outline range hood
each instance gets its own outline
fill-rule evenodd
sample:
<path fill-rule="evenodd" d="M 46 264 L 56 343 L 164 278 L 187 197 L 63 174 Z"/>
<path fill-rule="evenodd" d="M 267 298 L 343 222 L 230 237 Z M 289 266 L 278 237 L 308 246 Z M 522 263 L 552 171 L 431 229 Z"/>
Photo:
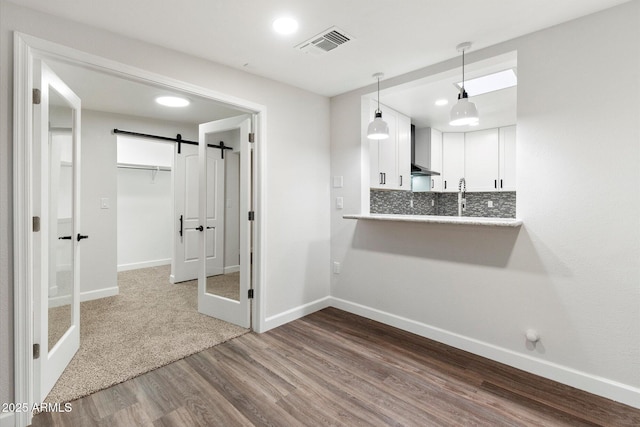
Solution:
<path fill-rule="evenodd" d="M 439 176 L 440 174 L 439 172 L 431 170 L 430 168 L 416 164 L 415 161 L 415 125 L 411 124 L 411 176 Z"/>
<path fill-rule="evenodd" d="M 411 175 L 414 176 L 437 176 L 441 175 L 439 172 L 433 171 L 428 168 L 412 163 L 411 166 Z"/>

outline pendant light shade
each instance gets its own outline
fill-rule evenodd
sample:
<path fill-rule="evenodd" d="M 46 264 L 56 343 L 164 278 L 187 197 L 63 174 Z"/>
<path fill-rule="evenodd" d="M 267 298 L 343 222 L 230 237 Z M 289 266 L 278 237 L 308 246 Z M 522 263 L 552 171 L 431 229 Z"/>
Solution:
<path fill-rule="evenodd" d="M 471 42 L 466 42 L 458 45 L 456 49 L 462 53 L 462 83 L 458 97 L 458 102 L 453 107 L 450 113 L 450 125 L 454 126 L 473 125 L 478 124 L 479 120 L 478 110 L 473 102 L 469 101 L 467 92 L 464 87 L 464 52 L 471 47 Z"/>
<path fill-rule="evenodd" d="M 377 73 L 372 76 L 377 79 L 378 83 L 377 98 L 378 106 L 375 112 L 375 115 L 373 121 L 371 121 L 368 127 L 367 134 L 368 139 L 378 140 L 385 139 L 389 137 L 389 127 L 387 123 L 382 119 L 382 113 L 379 106 L 380 104 L 379 97 L 380 99 L 380 91 L 379 87 L 380 79 L 384 75 L 381 73 Z"/>
<path fill-rule="evenodd" d="M 389 137 L 389 127 L 387 123 L 382 119 L 382 113 L 378 109 L 375 113 L 375 119 L 369 123 L 367 134 L 368 138 L 377 140 L 381 139 L 385 139 Z"/>
<path fill-rule="evenodd" d="M 458 102 L 453 107 L 450 114 L 450 125 L 454 126 L 471 125 L 479 122 L 479 118 L 477 109 L 474 103 L 469 101 L 466 91 L 459 95 Z"/>

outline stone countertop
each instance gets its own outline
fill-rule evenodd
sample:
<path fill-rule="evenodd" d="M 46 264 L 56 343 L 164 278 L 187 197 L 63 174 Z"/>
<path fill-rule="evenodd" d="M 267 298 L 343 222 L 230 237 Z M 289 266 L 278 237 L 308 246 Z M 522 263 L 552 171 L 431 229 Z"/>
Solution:
<path fill-rule="evenodd" d="M 449 216 L 417 215 L 374 214 L 373 214 L 349 214 L 342 217 L 348 219 L 386 221 L 405 222 L 430 223 L 439 224 L 449 224 L 472 225 L 506 227 L 519 227 L 524 223 L 521 219 L 512 218 L 469 217 Z"/>

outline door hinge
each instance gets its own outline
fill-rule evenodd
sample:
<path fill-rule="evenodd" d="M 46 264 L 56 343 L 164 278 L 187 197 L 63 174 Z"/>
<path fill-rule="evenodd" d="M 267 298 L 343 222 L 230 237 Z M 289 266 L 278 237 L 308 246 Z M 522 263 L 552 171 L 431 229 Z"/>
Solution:
<path fill-rule="evenodd" d="M 34 359 L 38 359 L 40 356 L 40 344 L 34 343 L 33 346 L 33 357 Z"/>
<path fill-rule="evenodd" d="M 40 218 L 39 216 L 35 216 L 33 217 L 32 218 L 32 228 L 33 232 L 39 232 L 41 228 L 40 225 Z"/>
<path fill-rule="evenodd" d="M 254 221 L 255 217 L 255 212 L 253 211 L 249 211 L 248 214 L 248 220 L 250 221 Z"/>
<path fill-rule="evenodd" d="M 250 143 L 254 143 L 255 141 L 255 133 L 252 132 L 248 134 L 248 139 Z"/>
<path fill-rule="evenodd" d="M 249 289 L 248 292 L 248 297 L 249 299 L 253 299 L 254 297 L 254 289 Z"/>
<path fill-rule="evenodd" d="M 37 105 L 41 104 L 41 90 L 36 88 L 34 88 L 32 93 L 33 103 L 33 104 Z"/>

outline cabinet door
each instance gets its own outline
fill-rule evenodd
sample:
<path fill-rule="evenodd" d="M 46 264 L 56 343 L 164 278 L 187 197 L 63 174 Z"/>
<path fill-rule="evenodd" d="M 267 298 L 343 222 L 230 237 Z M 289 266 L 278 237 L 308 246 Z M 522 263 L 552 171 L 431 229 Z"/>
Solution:
<path fill-rule="evenodd" d="M 500 181 L 498 186 L 501 191 L 516 191 L 516 126 L 509 126 L 507 127 L 500 128 L 499 140 L 499 177 Z"/>
<path fill-rule="evenodd" d="M 430 146 L 430 170 L 442 173 L 442 132 L 435 129 L 431 129 Z M 441 192 L 443 187 L 443 179 L 442 175 L 438 176 L 431 176 L 431 181 L 432 191 Z"/>
<path fill-rule="evenodd" d="M 381 184 L 381 188 L 388 189 L 396 189 L 398 181 L 397 176 L 397 117 L 394 111 L 382 105 L 380 107 L 383 114 L 383 119 L 388 123 L 389 129 L 389 138 L 378 141 L 378 163 L 379 171 L 382 175 L 383 184 Z"/>
<path fill-rule="evenodd" d="M 397 172 L 397 127 L 396 123 L 397 119 L 396 112 L 382 105 L 380 105 L 383 117 L 389 126 L 389 138 L 381 140 L 369 140 L 370 150 L 369 154 L 370 160 L 370 187 L 376 189 L 393 189 L 397 187 L 398 179 L 396 178 Z M 378 103 L 372 100 L 370 106 L 370 116 L 372 121 Z"/>
<path fill-rule="evenodd" d="M 401 190 L 411 190 L 411 122 L 409 117 L 398 113 L 397 116 L 397 172 L 394 178 L 397 184 L 397 188 Z"/>
<path fill-rule="evenodd" d="M 441 175 L 444 192 L 457 192 L 460 178 L 464 177 L 465 167 L 465 138 L 464 133 L 442 133 L 442 168 Z"/>
<path fill-rule="evenodd" d="M 489 129 L 480 131 L 471 132 L 465 133 L 465 175 L 467 191 L 485 192 L 498 190 L 499 179 L 498 175 L 499 167 L 498 155 L 499 151 L 499 134 L 498 129 Z"/>

